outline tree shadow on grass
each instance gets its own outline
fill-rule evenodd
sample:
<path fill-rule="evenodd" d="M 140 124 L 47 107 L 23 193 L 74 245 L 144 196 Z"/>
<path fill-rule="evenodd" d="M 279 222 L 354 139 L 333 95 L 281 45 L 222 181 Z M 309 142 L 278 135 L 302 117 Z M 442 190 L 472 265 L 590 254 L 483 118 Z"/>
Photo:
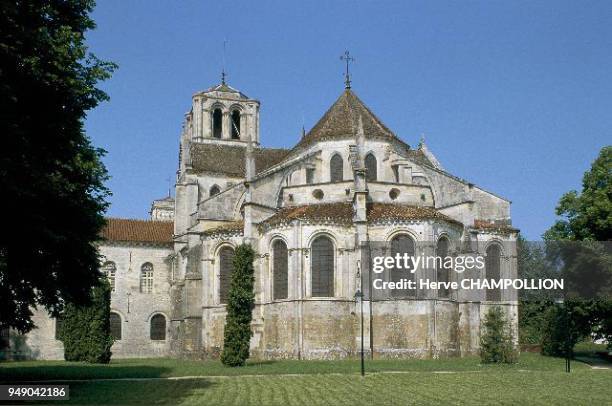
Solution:
<path fill-rule="evenodd" d="M 0 383 L 10 383 L 44 381 L 55 380 L 62 381 L 96 379 L 140 378 L 158 378 L 168 376 L 172 372 L 171 368 L 152 366 L 137 365 L 133 366 L 107 365 L 100 365 L 81 363 L 68 363 L 60 365 L 18 365 L 0 366 Z"/>
<path fill-rule="evenodd" d="M 208 379 L 184 379 L 176 380 L 160 379 L 162 380 L 100 381 L 69 383 L 69 390 L 70 400 L 65 402 L 57 402 L 61 404 L 95 405 L 177 405 L 182 403 L 187 399 L 199 399 L 193 404 L 207 404 L 207 389 L 216 384 Z"/>

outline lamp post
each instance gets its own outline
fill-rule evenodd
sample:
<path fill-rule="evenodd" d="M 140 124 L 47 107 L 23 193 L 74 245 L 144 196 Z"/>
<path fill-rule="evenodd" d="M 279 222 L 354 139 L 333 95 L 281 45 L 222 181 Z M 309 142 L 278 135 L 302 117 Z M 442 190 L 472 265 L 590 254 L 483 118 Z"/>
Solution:
<path fill-rule="evenodd" d="M 361 321 L 360 319 L 361 327 L 360 331 L 361 337 L 361 349 L 360 353 L 361 369 L 361 376 L 363 377 L 365 374 L 364 351 L 364 324 L 363 301 L 363 293 L 358 289 L 355 293 L 355 301 L 360 303 L 360 315 Z"/>
<path fill-rule="evenodd" d="M 564 325 L 566 333 L 565 352 L 564 350 L 565 356 L 565 369 L 567 373 L 571 373 L 571 335 L 569 311 L 566 304 L 564 304 L 564 298 L 560 298 L 555 300 L 555 304 L 562 306 L 564 313 L 563 318 L 564 316 Z"/>

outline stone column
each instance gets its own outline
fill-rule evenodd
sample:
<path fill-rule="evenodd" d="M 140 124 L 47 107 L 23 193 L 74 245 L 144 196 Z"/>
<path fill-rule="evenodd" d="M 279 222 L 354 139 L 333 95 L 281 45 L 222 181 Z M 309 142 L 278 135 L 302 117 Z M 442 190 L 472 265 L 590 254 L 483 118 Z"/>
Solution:
<path fill-rule="evenodd" d="M 202 136 L 205 138 L 211 138 L 212 136 L 212 112 L 210 109 L 202 107 L 202 126 L 201 124 L 202 131 Z"/>
<path fill-rule="evenodd" d="M 203 100 L 199 98 L 195 99 L 193 108 L 194 112 L 194 139 L 199 140 L 203 137 L 202 128 L 202 118 Z"/>
<path fill-rule="evenodd" d="M 230 115 L 228 111 L 223 111 L 222 120 L 222 139 L 230 139 L 231 137 L 231 122 Z"/>

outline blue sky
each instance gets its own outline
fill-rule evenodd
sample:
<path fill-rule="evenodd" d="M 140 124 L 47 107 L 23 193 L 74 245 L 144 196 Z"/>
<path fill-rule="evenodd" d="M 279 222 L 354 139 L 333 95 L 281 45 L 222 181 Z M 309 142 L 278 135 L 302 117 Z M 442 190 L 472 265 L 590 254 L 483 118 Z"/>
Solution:
<path fill-rule="evenodd" d="M 261 132 L 263 146 L 290 147 L 298 141 L 302 124 L 310 129 L 343 90 L 343 66 L 338 57 L 348 48 L 356 58 L 353 70 L 353 91 L 400 137 L 415 147 L 424 132 L 427 144 L 448 171 L 513 201 L 512 209 L 513 223 L 530 239 L 537 239 L 555 221 L 554 209 L 562 193 L 580 187 L 582 176 L 603 146 L 612 141 L 612 1 L 392 1 L 276 2 L 131 1 L 101 0 L 92 15 L 99 27 L 86 36 L 91 49 L 97 56 L 118 63 L 119 67 L 112 79 L 102 85 L 112 99 L 88 114 L 86 127 L 95 144 L 109 151 L 105 161 L 112 178 L 108 184 L 113 193 L 109 216 L 145 218 L 152 200 L 164 196 L 177 168 L 179 135 L 183 117 L 190 107 L 191 94 L 219 83 L 224 39 L 228 40 L 226 56 L 229 84 L 262 101 Z"/>

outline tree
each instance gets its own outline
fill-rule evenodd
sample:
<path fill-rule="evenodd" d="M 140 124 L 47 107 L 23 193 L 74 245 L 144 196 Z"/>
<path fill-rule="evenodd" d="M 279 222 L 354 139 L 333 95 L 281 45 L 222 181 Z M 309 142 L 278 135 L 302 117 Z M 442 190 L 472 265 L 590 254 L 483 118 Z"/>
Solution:
<path fill-rule="evenodd" d="M 555 309 L 550 312 L 545 330 L 543 352 L 554 356 L 571 350 L 577 341 L 594 335 L 600 338 L 606 338 L 612 348 L 612 327 L 612 247 L 610 243 L 612 236 L 612 146 L 605 146 L 589 170 L 584 174 L 581 193 L 571 191 L 563 195 L 556 210 L 557 215 L 562 216 L 544 235 L 547 246 L 547 255 L 560 264 L 561 274 L 567 285 L 563 309 Z"/>
<path fill-rule="evenodd" d="M 111 358 L 111 348 L 113 341 L 110 330 L 110 302 L 111 288 L 107 279 L 101 278 L 98 286 L 93 289 L 91 303 L 87 305 L 68 303 L 61 317 L 59 336 L 64 345 L 64 356 L 67 361 L 83 361 L 91 363 L 108 363 Z"/>
<path fill-rule="evenodd" d="M 252 335 L 251 325 L 254 302 L 254 271 L 253 266 L 254 252 L 250 245 L 243 244 L 236 248 L 227 307 L 227 313 L 224 334 L 224 345 L 221 356 L 222 363 L 228 366 L 243 366 L 249 356 L 250 339 Z"/>
<path fill-rule="evenodd" d="M 99 277 L 97 249 L 94 244 L 104 223 L 103 214 L 107 207 L 106 199 L 110 193 L 104 185 L 108 173 L 101 161 L 103 151 L 94 147 L 84 132 L 83 123 L 86 113 L 108 97 L 96 84 L 109 77 L 116 65 L 101 61 L 87 51 L 83 34 L 96 26 L 89 16 L 94 4 L 91 0 L 39 0 L 35 1 L 3 1 L 0 6 L 0 125 L 3 143 L 0 153 L 0 187 L 3 197 L 0 201 L 0 212 L 16 220 L 15 226 L 0 236 L 0 324 L 25 333 L 33 327 L 31 308 L 38 305 L 44 307 L 57 317 L 65 303 L 87 303 Z"/>
<path fill-rule="evenodd" d="M 494 306 L 486 313 L 483 323 L 483 331 L 481 335 L 480 350 L 481 361 L 484 363 L 513 363 L 517 362 L 518 354 L 513 342 L 510 328 L 502 309 L 498 306 Z"/>
<path fill-rule="evenodd" d="M 563 195 L 556 209 L 556 214 L 563 217 L 554 224 L 545 234 L 545 239 L 551 240 L 598 241 L 610 241 L 612 237 L 612 145 L 602 148 L 598 157 L 593 163 L 590 170 L 584 174 L 582 184 L 583 188 L 580 194 L 574 190 Z"/>

